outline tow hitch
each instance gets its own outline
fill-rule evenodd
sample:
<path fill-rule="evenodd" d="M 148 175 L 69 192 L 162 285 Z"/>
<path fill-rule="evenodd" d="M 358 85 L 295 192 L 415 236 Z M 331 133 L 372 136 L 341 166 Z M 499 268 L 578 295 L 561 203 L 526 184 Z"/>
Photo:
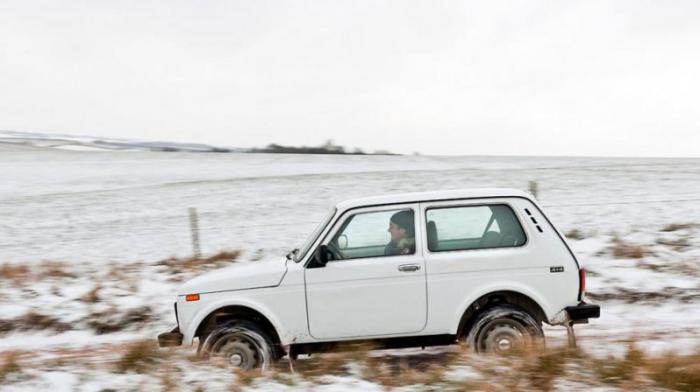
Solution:
<path fill-rule="evenodd" d="M 576 306 L 565 307 L 565 309 L 569 316 L 570 321 L 566 325 L 567 330 L 568 344 L 570 348 L 577 348 L 576 338 L 573 325 L 587 323 L 589 318 L 600 318 L 600 308 L 598 305 L 588 304 L 583 301 Z"/>

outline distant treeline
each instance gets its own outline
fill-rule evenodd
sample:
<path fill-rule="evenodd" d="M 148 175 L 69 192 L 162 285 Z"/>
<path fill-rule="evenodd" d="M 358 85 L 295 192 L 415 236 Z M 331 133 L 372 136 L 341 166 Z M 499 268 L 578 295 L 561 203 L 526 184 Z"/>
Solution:
<path fill-rule="evenodd" d="M 330 140 L 321 146 L 313 147 L 303 146 L 299 147 L 278 145 L 273 143 L 263 148 L 255 148 L 251 150 L 251 152 L 258 153 L 274 153 L 297 154 L 335 154 L 358 155 L 397 155 L 386 151 L 365 152 L 359 148 L 348 151 L 345 147 L 333 144 Z"/>

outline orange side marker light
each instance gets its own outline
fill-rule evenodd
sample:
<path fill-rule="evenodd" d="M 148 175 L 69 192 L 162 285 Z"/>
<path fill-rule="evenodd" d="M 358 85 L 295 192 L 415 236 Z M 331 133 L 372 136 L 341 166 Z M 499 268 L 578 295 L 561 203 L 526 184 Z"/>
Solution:
<path fill-rule="evenodd" d="M 200 299 L 200 295 L 198 294 L 187 294 L 185 298 L 187 302 L 196 301 L 197 301 Z"/>

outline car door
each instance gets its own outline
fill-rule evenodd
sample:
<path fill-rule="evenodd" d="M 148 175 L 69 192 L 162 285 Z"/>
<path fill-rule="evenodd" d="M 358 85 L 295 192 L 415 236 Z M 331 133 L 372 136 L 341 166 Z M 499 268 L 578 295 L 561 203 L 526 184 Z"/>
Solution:
<path fill-rule="evenodd" d="M 415 240 L 422 232 L 417 204 L 396 205 L 355 209 L 343 214 L 321 244 L 328 246 L 338 259 L 330 261 L 323 267 L 305 269 L 305 278 L 309 331 L 315 339 L 328 340 L 413 333 L 421 331 L 426 324 L 427 310 L 425 267 L 421 249 Z M 406 226 L 410 216 L 410 227 L 403 227 L 403 237 L 393 241 L 390 229 L 396 231 L 395 220 Z"/>

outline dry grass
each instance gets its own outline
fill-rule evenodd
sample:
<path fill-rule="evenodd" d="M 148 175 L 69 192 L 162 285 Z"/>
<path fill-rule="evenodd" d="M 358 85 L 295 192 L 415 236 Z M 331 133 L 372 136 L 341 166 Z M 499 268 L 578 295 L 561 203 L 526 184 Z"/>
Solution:
<path fill-rule="evenodd" d="M 689 289 L 673 287 L 666 287 L 660 290 L 646 291 L 632 290 L 618 287 L 613 290 L 604 292 L 587 292 L 586 296 L 595 301 L 623 301 L 629 304 L 645 302 L 652 304 L 664 303 L 673 300 L 685 303 L 691 303 L 700 299 L 700 290 Z"/>
<path fill-rule="evenodd" d="M 628 348 L 624 358 L 618 359 L 611 356 L 605 359 L 599 360 L 593 360 L 594 367 L 593 368 L 598 380 L 610 384 L 632 384 L 640 375 L 640 369 L 646 364 L 645 355 L 633 345 Z"/>
<path fill-rule="evenodd" d="M 37 275 L 37 279 L 41 280 L 48 279 L 58 279 L 73 278 L 78 277 L 73 273 L 68 271 L 68 268 L 65 263 L 61 262 L 45 262 L 39 266 Z"/>
<path fill-rule="evenodd" d="M 99 302 L 100 300 L 98 293 L 101 289 L 101 285 L 98 284 L 91 290 L 85 294 L 80 298 L 81 301 L 92 304 Z"/>
<path fill-rule="evenodd" d="M 238 383 L 244 386 L 249 386 L 256 380 L 261 377 L 261 371 L 256 369 L 248 370 L 240 369 L 236 369 L 235 371 L 237 378 Z"/>
<path fill-rule="evenodd" d="M 364 352 L 326 354 L 297 362 L 296 366 L 302 379 L 313 383 L 323 383 L 322 375 L 348 376 L 349 363 L 355 363 L 363 369 L 360 375 L 364 380 L 382 385 L 388 389 L 409 386 L 423 386 L 419 390 L 476 390 L 495 391 L 528 390 L 545 391 L 558 389 L 558 382 L 566 381 L 593 387 L 607 386 L 627 390 L 639 390 L 665 388 L 684 391 L 700 391 L 700 354 L 689 356 L 665 355 L 650 358 L 632 344 L 623 357 L 598 358 L 576 349 L 543 349 L 524 350 L 505 357 L 485 355 L 476 355 L 467 350 L 441 355 L 423 355 L 399 356 L 375 354 Z M 466 366 L 476 370 L 481 377 L 464 381 L 451 381 L 447 375 L 447 370 Z M 245 386 L 254 382 L 255 374 L 247 374 L 240 382 Z M 271 379 L 285 384 L 295 380 L 288 378 L 284 382 L 280 374 L 274 374 Z"/>
<path fill-rule="evenodd" d="M 670 239 L 658 238 L 655 243 L 670 247 L 677 251 L 682 251 L 687 248 L 691 245 L 688 238 Z"/>
<path fill-rule="evenodd" d="M 568 239 L 579 240 L 586 238 L 582 231 L 579 230 L 574 228 L 567 232 L 565 235 Z"/>
<path fill-rule="evenodd" d="M 178 384 L 179 383 L 180 373 L 173 363 L 165 363 L 162 370 L 159 375 L 161 387 L 163 392 L 168 392 L 177 390 Z"/>
<path fill-rule="evenodd" d="M 341 376 L 349 374 L 349 369 L 347 365 L 352 362 L 358 362 L 363 363 L 369 360 L 369 354 L 375 347 L 366 343 L 346 343 L 336 348 L 335 352 L 323 354 L 315 354 L 306 360 L 295 363 L 295 368 L 304 378 L 315 379 L 327 375 L 332 375 Z"/>
<path fill-rule="evenodd" d="M 649 360 L 647 369 L 651 378 L 661 386 L 669 389 L 681 391 L 700 391 L 700 353 L 689 356 L 681 356 L 673 354 L 668 354 Z"/>
<path fill-rule="evenodd" d="M 198 374 L 207 374 L 207 367 L 220 367 L 236 374 L 231 390 L 245 390 L 259 385 L 274 389 L 273 384 L 309 390 L 319 389 L 324 385 L 336 382 L 335 377 L 348 377 L 353 380 L 361 379 L 390 390 L 407 387 L 411 390 L 459 391 L 468 390 L 495 391 L 537 391 L 562 390 L 562 386 L 578 389 L 585 388 L 627 390 L 665 390 L 700 391 L 700 353 L 688 356 L 669 354 L 646 356 L 632 344 L 622 357 L 598 358 L 582 351 L 562 348 L 522 350 L 506 356 L 477 355 L 468 350 L 411 354 L 382 351 L 367 352 L 362 346 L 353 347 L 353 351 L 317 355 L 295 362 L 296 374 L 289 373 L 284 360 L 271 371 L 262 373 L 258 370 L 243 371 L 211 361 L 189 361 L 188 350 L 159 350 L 154 341 L 142 341 L 126 346 L 122 354 L 105 363 L 112 372 L 119 373 L 135 372 L 152 378 L 159 383 L 162 390 L 177 390 L 183 387 L 186 379 L 189 390 L 194 390 L 197 385 L 207 387 L 207 379 L 193 380 L 187 370 L 197 368 Z M 21 370 L 17 357 L 7 358 L 0 362 L 0 380 Z M 67 362 L 80 367 L 80 361 L 101 363 L 88 355 L 75 355 Z M 455 376 L 453 372 L 468 368 L 466 377 Z M 106 350 L 100 355 L 114 354 L 117 350 Z"/>
<path fill-rule="evenodd" d="M 210 263 L 225 262 L 230 262 L 236 260 L 240 256 L 241 252 L 237 250 L 231 251 L 221 251 L 215 254 L 208 257 L 204 258 L 204 263 L 206 264 Z"/>
<path fill-rule="evenodd" d="M 565 367 L 565 362 L 562 357 L 566 358 L 567 351 L 558 350 L 545 352 L 532 356 L 525 363 L 521 371 L 525 373 L 531 385 L 536 385 L 547 391 L 551 390 L 556 379 L 564 375 Z"/>
<path fill-rule="evenodd" d="M 13 263 L 7 263 L 0 265 L 0 279 L 10 282 L 16 286 L 22 286 L 31 283 L 43 280 L 56 280 L 70 278 L 76 278 L 75 274 L 69 272 L 65 263 L 59 262 L 44 262 L 44 263 L 30 266 Z"/>
<path fill-rule="evenodd" d="M 154 320 L 155 318 L 152 308 L 148 306 L 142 306 L 142 307 L 131 309 L 125 312 L 121 312 L 115 308 L 104 311 L 92 313 L 88 316 L 87 325 L 98 334 L 104 334 L 116 332 L 129 328 L 137 328 Z"/>
<path fill-rule="evenodd" d="M 0 265 L 0 278 L 4 281 L 11 281 L 14 285 L 18 285 L 29 280 L 32 275 L 30 269 L 25 265 L 11 264 L 8 263 Z"/>
<path fill-rule="evenodd" d="M 175 274 L 185 272 L 195 272 L 219 267 L 225 264 L 236 261 L 242 252 L 236 250 L 231 251 L 221 251 L 211 256 L 198 258 L 196 257 L 191 257 L 181 258 L 173 257 L 157 262 L 156 265 L 164 266 L 167 267 L 170 273 Z"/>
<path fill-rule="evenodd" d="M 117 372 L 122 373 L 133 371 L 139 373 L 145 373 L 151 370 L 165 358 L 165 352 L 158 349 L 157 344 L 151 340 L 134 343 L 128 346 L 127 350 L 117 362 L 116 367 Z"/>
<path fill-rule="evenodd" d="M 660 230 L 663 232 L 672 232 L 680 230 L 689 229 L 694 227 L 698 225 L 690 223 L 689 223 L 681 223 L 677 224 L 670 224 L 665 226 Z"/>
<path fill-rule="evenodd" d="M 654 272 L 674 273 L 689 276 L 700 276 L 700 267 L 697 266 L 695 262 L 691 261 L 678 260 L 670 263 L 669 262 L 659 263 L 654 263 L 643 261 L 637 261 L 637 268 L 650 270 Z"/>
<path fill-rule="evenodd" d="M 640 259 L 653 253 L 645 246 L 628 243 L 623 240 L 618 236 L 614 236 L 612 242 L 611 250 L 612 254 L 615 258 L 636 259 Z"/>
<path fill-rule="evenodd" d="M 5 383 L 9 375 L 21 372 L 21 367 L 18 361 L 18 355 L 12 352 L 5 355 L 0 363 L 0 385 Z"/>
<path fill-rule="evenodd" d="M 0 320 L 0 334 L 16 331 L 45 330 L 57 332 L 64 332 L 72 329 L 71 325 L 63 322 L 53 317 L 33 311 L 31 311 L 23 315 L 12 319 Z"/>

